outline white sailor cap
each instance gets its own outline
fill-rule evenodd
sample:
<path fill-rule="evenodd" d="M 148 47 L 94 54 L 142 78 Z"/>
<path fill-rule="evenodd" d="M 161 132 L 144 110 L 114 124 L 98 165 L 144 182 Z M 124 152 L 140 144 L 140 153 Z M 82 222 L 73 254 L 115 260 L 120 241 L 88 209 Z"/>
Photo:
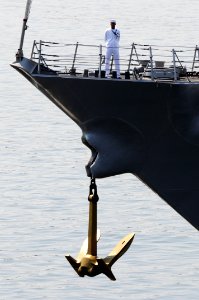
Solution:
<path fill-rule="evenodd" d="M 110 22 L 111 23 L 115 23 L 116 25 L 116 20 L 115 19 L 111 19 Z"/>

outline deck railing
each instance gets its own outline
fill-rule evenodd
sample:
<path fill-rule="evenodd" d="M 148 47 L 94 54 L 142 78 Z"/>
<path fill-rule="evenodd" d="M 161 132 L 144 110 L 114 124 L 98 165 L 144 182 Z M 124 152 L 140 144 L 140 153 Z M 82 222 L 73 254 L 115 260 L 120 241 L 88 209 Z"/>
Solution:
<path fill-rule="evenodd" d="M 121 73 L 125 74 L 126 73 L 132 74 L 137 79 L 139 79 L 141 74 L 152 79 L 156 79 L 158 75 L 157 69 L 160 72 L 168 71 L 169 76 L 176 80 L 177 80 L 180 74 L 188 76 L 199 76 L 199 46 L 191 47 L 178 47 L 169 47 L 153 45 L 145 45 L 133 43 L 130 47 L 120 47 L 120 63 Z M 79 74 L 94 73 L 97 71 L 97 76 L 101 77 L 101 73 L 105 67 L 105 59 L 106 47 L 102 45 L 86 45 L 78 43 L 74 44 L 68 44 L 43 41 L 38 42 L 34 41 L 31 55 L 31 59 L 38 62 L 38 73 L 41 69 L 41 65 L 44 65 L 50 69 L 58 73 L 71 74 L 75 75 Z M 114 69 L 113 57 L 110 66 L 110 72 Z"/>

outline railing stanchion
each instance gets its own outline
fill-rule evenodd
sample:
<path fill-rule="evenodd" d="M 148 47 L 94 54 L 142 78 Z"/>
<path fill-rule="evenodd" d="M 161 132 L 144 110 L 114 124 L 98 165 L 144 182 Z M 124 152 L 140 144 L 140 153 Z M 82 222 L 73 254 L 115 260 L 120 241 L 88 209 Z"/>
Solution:
<path fill-rule="evenodd" d="M 176 65 L 176 62 L 175 58 L 176 54 L 174 49 L 172 49 L 173 58 L 173 62 L 174 76 L 174 81 L 177 81 Z"/>
<path fill-rule="evenodd" d="M 198 51 L 198 61 L 199 59 L 199 49 L 197 45 L 196 45 L 194 53 L 193 61 L 192 66 L 192 73 L 194 70 L 194 68 L 196 60 L 196 55 Z"/>
<path fill-rule="evenodd" d="M 34 40 L 32 49 L 31 54 L 31 59 L 33 59 L 34 50 L 35 46 L 36 40 Z"/>
<path fill-rule="evenodd" d="M 74 56 L 71 70 L 72 70 L 72 72 L 75 70 L 74 66 L 75 66 L 76 59 L 78 47 L 78 41 L 76 44 Z"/>
<path fill-rule="evenodd" d="M 129 73 L 130 69 L 131 63 L 132 61 L 133 53 L 135 50 L 136 59 L 137 57 L 137 61 L 139 64 L 139 60 L 135 45 L 133 42 L 131 49 L 131 51 L 129 61 L 127 72 L 128 71 Z"/>
<path fill-rule="evenodd" d="M 134 44 L 133 42 L 131 49 L 131 51 L 129 61 L 127 72 L 128 71 L 129 73 L 131 64 L 133 53 L 134 48 Z"/>
<path fill-rule="evenodd" d="M 40 75 L 41 69 L 41 52 L 42 42 L 40 39 L 39 45 L 39 49 L 38 50 L 39 54 L 38 63 L 38 72 Z"/>
<path fill-rule="evenodd" d="M 199 60 L 199 48 L 196 44 L 196 50 L 198 53 L 198 62 Z"/>
<path fill-rule="evenodd" d="M 149 47 L 150 57 L 151 71 L 151 79 L 154 80 L 154 74 L 153 63 L 153 59 L 152 50 L 151 46 Z"/>
<path fill-rule="evenodd" d="M 99 53 L 99 72 L 98 77 L 101 78 L 101 74 L 102 64 L 102 46 L 100 43 L 99 50 L 100 48 Z"/>

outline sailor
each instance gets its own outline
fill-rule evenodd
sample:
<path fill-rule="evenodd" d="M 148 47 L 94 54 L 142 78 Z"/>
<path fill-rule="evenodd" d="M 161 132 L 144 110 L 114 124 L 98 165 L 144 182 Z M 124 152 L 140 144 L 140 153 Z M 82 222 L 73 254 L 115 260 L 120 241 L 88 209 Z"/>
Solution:
<path fill-rule="evenodd" d="M 117 78 L 120 78 L 120 71 L 119 52 L 119 47 L 120 35 L 120 31 L 114 27 L 116 27 L 116 20 L 112 20 L 114 19 L 110 20 L 110 27 L 112 28 L 107 29 L 105 33 L 106 52 L 105 66 L 106 76 L 106 77 L 109 75 L 110 71 L 110 60 L 112 55 L 113 55 L 116 73 L 117 73 Z"/>

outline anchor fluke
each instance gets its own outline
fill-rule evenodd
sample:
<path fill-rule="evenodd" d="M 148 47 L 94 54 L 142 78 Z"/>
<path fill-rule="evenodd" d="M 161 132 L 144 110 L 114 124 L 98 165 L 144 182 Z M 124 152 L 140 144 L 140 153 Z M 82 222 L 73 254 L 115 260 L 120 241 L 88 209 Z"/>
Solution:
<path fill-rule="evenodd" d="M 109 279 L 115 281 L 116 279 L 113 273 L 112 272 L 111 268 L 105 263 L 104 259 L 98 259 L 98 263 L 100 271 L 99 275 L 101 273 L 102 273 L 106 275 Z"/>
<path fill-rule="evenodd" d="M 76 259 L 69 255 L 65 256 L 68 261 L 71 265 L 77 274 L 81 277 L 87 276 L 92 277 L 96 276 L 100 274 L 105 274 L 108 278 L 112 280 L 117 280 L 111 270 L 112 265 L 127 251 L 131 244 L 134 238 L 135 234 L 133 233 L 129 234 L 122 239 L 114 248 L 109 254 L 108 256 L 103 259 L 102 258 L 98 258 L 97 253 L 97 243 L 100 238 L 100 232 L 97 228 L 97 204 L 98 200 L 97 189 L 94 179 L 91 179 L 90 192 L 88 199 L 89 201 L 89 215 L 88 236 L 83 243 L 79 253 Z"/>
<path fill-rule="evenodd" d="M 104 260 L 105 263 L 111 267 L 129 248 L 132 243 L 135 236 L 134 232 L 124 237 L 115 247 Z"/>
<path fill-rule="evenodd" d="M 78 272 L 78 271 L 80 264 L 81 263 L 77 263 L 76 259 L 75 259 L 71 256 L 69 255 L 64 256 L 66 257 L 66 258 L 73 268 L 77 273 L 78 275 L 82 277 Z"/>

